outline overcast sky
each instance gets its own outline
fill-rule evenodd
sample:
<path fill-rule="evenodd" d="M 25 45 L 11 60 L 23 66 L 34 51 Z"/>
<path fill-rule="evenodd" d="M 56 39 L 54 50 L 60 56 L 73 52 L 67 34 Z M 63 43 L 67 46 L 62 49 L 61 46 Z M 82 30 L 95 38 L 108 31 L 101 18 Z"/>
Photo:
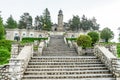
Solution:
<path fill-rule="evenodd" d="M 108 27 L 110 28 L 114 31 L 115 35 L 115 41 L 116 41 L 118 37 L 117 36 L 117 32 L 118 34 L 117 28 L 120 27 L 120 0 L 1 0 L 0 5 L 0 11 L 2 11 L 1 15 L 3 18 L 4 22 L 5 22 L 7 18 L 11 15 L 12 15 L 14 19 L 18 21 L 19 20 L 21 15 L 25 12 L 31 13 L 30 14 L 33 18 L 37 15 L 41 15 L 46 7 L 47 8 L 48 8 L 50 12 L 52 21 L 55 23 L 57 23 L 57 18 L 58 12 L 61 8 L 63 10 L 64 20 L 64 22 L 66 22 L 74 15 L 79 15 L 80 17 L 84 14 L 87 16 L 85 17 L 92 18 L 93 16 L 97 19 L 97 23 L 99 23 L 102 30 L 104 27 Z"/>

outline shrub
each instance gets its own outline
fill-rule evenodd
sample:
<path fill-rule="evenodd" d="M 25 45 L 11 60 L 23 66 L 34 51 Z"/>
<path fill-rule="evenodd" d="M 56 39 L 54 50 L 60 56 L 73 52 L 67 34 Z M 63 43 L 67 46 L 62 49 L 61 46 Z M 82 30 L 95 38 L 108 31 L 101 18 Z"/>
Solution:
<path fill-rule="evenodd" d="M 6 49 L 0 49 L 0 65 L 3 64 L 8 63 L 9 60 L 8 60 L 10 57 L 10 52 Z"/>
<path fill-rule="evenodd" d="M 92 41 L 92 44 L 95 44 L 99 39 L 99 34 L 96 32 L 94 31 L 92 31 L 87 34 L 91 37 Z"/>
<path fill-rule="evenodd" d="M 0 49 L 3 48 L 9 50 L 7 51 L 11 51 L 11 47 L 12 41 L 8 40 L 0 40 Z"/>
<path fill-rule="evenodd" d="M 35 41 L 33 40 L 39 40 L 39 41 L 43 40 L 47 40 L 49 38 L 37 38 L 25 37 L 27 38 L 22 38 L 22 41 L 30 42 L 28 41 L 33 42 Z"/>
<path fill-rule="evenodd" d="M 82 48 L 91 47 L 92 40 L 91 42 L 91 37 L 87 35 L 81 35 L 77 38 L 77 42 L 78 46 L 82 46 Z"/>
<path fill-rule="evenodd" d="M 117 54 L 119 58 L 120 56 L 120 43 L 118 43 L 117 46 Z"/>

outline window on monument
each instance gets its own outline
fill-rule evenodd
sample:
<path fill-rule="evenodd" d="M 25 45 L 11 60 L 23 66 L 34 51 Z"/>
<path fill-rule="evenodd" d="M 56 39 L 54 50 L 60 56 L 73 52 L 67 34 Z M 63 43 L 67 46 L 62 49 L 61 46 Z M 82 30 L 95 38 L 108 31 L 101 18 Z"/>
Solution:
<path fill-rule="evenodd" d="M 25 33 L 23 33 L 23 36 L 25 36 Z"/>
<path fill-rule="evenodd" d="M 30 34 L 30 37 L 33 37 L 33 34 Z"/>

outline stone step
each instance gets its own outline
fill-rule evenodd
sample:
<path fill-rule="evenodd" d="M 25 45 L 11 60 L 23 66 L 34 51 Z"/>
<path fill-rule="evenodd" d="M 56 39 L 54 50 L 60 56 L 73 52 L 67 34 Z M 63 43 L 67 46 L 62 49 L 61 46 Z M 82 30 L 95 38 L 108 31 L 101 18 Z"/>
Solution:
<path fill-rule="evenodd" d="M 59 67 L 57 66 L 62 67 L 68 67 L 72 66 L 73 68 L 73 66 L 80 67 L 105 67 L 105 64 L 87 64 L 75 65 L 38 65 L 30 64 L 32 65 L 29 64 L 28 66 L 32 66 L 45 67 Z"/>
<path fill-rule="evenodd" d="M 100 62 L 73 62 L 75 63 L 71 62 L 29 62 L 28 65 L 80 65 L 84 64 L 82 65 L 91 64 L 103 64 Z"/>
<path fill-rule="evenodd" d="M 24 75 L 23 79 L 39 79 L 37 78 L 42 79 L 77 79 L 80 78 L 78 79 L 83 78 L 114 78 L 112 76 L 114 75 L 110 74 L 76 74 L 78 75 L 74 74 L 70 74 L 72 75 Z"/>
<path fill-rule="evenodd" d="M 66 59 L 60 60 L 62 59 L 58 60 L 60 59 L 52 59 L 48 60 L 40 59 L 33 59 L 29 61 L 32 62 L 102 62 L 100 60 L 96 59 L 91 59 L 93 60 L 87 59 L 83 60 L 85 59 L 77 59 L 79 60 L 75 59 L 71 59 L 71 60 L 68 59 L 64 60 Z"/>
<path fill-rule="evenodd" d="M 66 65 L 61 66 L 59 65 L 54 65 L 56 66 L 48 65 L 28 65 L 28 68 L 80 68 L 82 70 L 90 70 L 94 69 L 97 70 L 101 70 L 101 69 L 105 70 L 108 69 L 104 66 L 106 65 L 84 65 L 86 66 L 82 65 L 84 66 L 74 65 L 70 65 L 72 66 Z"/>
<path fill-rule="evenodd" d="M 33 56 L 32 59 L 98 59 L 94 56 Z"/>
<path fill-rule="evenodd" d="M 39 78 L 35 79 L 21 79 L 24 80 L 115 80 L 117 79 L 110 77 L 112 78 L 87 78 L 75 79 L 37 79 Z"/>
<path fill-rule="evenodd" d="M 78 68 L 53 68 L 55 69 L 51 68 L 39 68 L 41 69 L 37 68 L 27 68 L 26 71 L 76 71 L 85 70 L 83 71 L 88 70 L 97 70 L 99 69 L 93 68 L 87 68 L 89 69 L 82 68 L 84 69 Z M 104 69 L 100 69 L 102 70 Z M 105 70 L 106 70 L 106 69 L 105 68 Z M 99 71 L 100 71 L 100 70 L 99 70 Z"/>
<path fill-rule="evenodd" d="M 99 73 L 104 74 L 109 74 L 110 73 L 109 70 L 93 70 L 95 71 L 91 70 L 89 70 L 85 71 L 87 70 L 84 70 L 80 71 L 26 71 L 25 74 L 28 75 L 63 75 L 76 74 L 101 74 Z"/>

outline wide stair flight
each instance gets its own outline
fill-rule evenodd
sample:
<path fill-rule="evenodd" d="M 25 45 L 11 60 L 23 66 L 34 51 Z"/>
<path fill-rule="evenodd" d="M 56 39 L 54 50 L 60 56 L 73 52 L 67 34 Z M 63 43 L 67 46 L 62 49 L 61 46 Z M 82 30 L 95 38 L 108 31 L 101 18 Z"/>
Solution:
<path fill-rule="evenodd" d="M 66 45 L 65 45 L 63 40 L 63 36 L 52 36 L 51 39 L 50 44 L 45 49 L 42 56 L 33 56 L 28 64 L 27 68 L 22 79 L 23 80 L 115 80 L 115 77 L 114 79 L 113 75 L 107 68 L 99 59 L 94 56 L 77 56 L 77 53 L 76 53 L 74 48 L 70 48 Z"/>

